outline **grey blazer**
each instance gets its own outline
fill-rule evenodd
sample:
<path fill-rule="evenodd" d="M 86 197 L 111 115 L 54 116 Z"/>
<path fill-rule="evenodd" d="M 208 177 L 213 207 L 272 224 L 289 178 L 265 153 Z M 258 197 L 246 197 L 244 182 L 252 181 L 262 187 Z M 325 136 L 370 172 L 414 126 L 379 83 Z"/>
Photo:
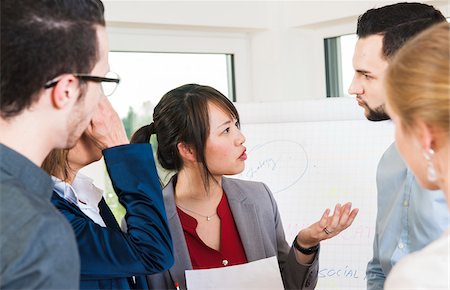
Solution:
<path fill-rule="evenodd" d="M 319 264 L 318 260 L 319 252 L 311 265 L 301 265 L 296 260 L 294 250 L 286 241 L 282 224 L 276 203 L 271 192 L 265 184 L 261 183 L 223 177 L 222 183 L 223 189 L 227 197 L 247 258 L 249 262 L 277 255 L 285 289 L 314 289 L 317 283 Z M 162 273 L 148 276 L 149 285 L 150 289 L 174 289 L 174 283 L 178 282 L 181 289 L 186 289 L 185 270 L 190 270 L 192 267 L 182 227 L 176 210 L 173 178 L 163 191 L 164 201 L 173 241 L 175 262 L 172 268 Z"/>

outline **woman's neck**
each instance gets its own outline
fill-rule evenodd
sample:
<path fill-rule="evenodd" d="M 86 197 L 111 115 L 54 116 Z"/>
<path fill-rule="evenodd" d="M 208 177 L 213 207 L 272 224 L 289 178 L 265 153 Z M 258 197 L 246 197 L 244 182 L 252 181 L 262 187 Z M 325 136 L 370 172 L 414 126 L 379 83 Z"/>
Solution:
<path fill-rule="evenodd" d="M 67 183 L 72 184 L 75 178 L 78 171 L 79 170 L 74 171 L 76 170 L 69 170 L 68 175 L 65 181 Z"/>
<path fill-rule="evenodd" d="M 72 184 L 78 172 L 81 168 L 79 168 L 79 167 L 71 164 L 67 171 L 67 176 L 64 176 L 64 174 L 62 171 L 55 174 L 55 177 L 69 184 Z"/>
<path fill-rule="evenodd" d="M 217 180 L 213 178 L 209 178 L 209 186 L 205 188 L 205 185 L 202 174 L 200 170 L 188 169 L 183 169 L 177 173 L 177 181 L 175 186 L 175 190 L 176 200 L 208 201 L 215 200 L 220 196 L 221 197 L 223 192 L 221 184 L 221 177 L 215 177 Z"/>

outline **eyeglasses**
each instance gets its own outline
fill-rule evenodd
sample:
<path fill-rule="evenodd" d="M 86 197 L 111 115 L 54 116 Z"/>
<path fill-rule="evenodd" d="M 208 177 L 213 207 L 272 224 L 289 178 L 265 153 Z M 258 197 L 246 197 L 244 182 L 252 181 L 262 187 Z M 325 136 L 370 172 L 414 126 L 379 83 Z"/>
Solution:
<path fill-rule="evenodd" d="M 117 87 L 120 82 L 120 78 L 118 74 L 114 72 L 108 72 L 105 77 L 94 76 L 92 75 L 81 73 L 73 73 L 74 76 L 81 80 L 87 81 L 91 81 L 96 82 L 101 84 L 103 92 L 105 96 L 110 96 L 113 94 Z M 45 83 L 44 88 L 48 89 L 49 88 L 54 87 L 59 81 L 59 79 L 55 79 L 49 81 Z"/>

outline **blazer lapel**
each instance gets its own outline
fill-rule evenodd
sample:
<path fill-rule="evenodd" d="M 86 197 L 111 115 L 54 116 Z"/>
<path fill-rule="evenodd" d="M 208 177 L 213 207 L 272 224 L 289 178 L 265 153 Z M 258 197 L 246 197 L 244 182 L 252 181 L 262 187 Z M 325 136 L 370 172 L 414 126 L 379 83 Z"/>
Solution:
<path fill-rule="evenodd" d="M 233 179 L 224 178 L 222 180 L 222 186 L 227 196 L 232 213 L 246 254 L 247 259 L 249 262 L 259 260 L 267 257 L 265 251 L 264 243 L 262 238 L 261 227 L 258 217 L 258 215 L 255 204 L 247 200 L 246 195 L 253 194 L 250 192 L 246 192 L 238 186 Z"/>
<path fill-rule="evenodd" d="M 175 261 L 173 266 L 169 270 L 169 271 L 174 283 L 177 282 L 179 283 L 181 289 L 186 289 L 185 280 L 185 270 L 191 270 L 192 266 L 186 242 L 184 237 L 184 233 L 182 228 L 181 223 L 177 214 L 175 202 L 174 197 L 174 193 L 173 178 L 168 185 L 164 188 L 163 192 L 164 198 L 164 202 L 169 224 L 169 227 L 172 235 L 174 252 Z"/>
<path fill-rule="evenodd" d="M 102 198 L 98 205 L 100 213 L 101 216 L 105 224 L 108 228 L 112 228 L 117 230 L 121 230 L 113 214 L 110 209 L 107 205 L 104 199 L 105 198 Z"/>

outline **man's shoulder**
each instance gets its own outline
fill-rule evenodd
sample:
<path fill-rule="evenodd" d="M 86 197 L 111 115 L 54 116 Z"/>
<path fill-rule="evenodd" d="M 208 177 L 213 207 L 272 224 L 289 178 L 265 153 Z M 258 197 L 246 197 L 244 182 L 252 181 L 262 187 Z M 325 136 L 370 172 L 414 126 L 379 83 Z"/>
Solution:
<path fill-rule="evenodd" d="M 33 194 L 25 187 L 21 184 L 20 180 L 13 178 L 2 178 L 0 181 L 0 186 L 1 192 L 0 199 L 1 215 L 9 215 L 16 212 L 21 215 L 31 215 L 38 214 L 41 212 L 46 212 L 49 208 L 53 211 L 51 204 L 49 200 L 45 200 Z"/>
<path fill-rule="evenodd" d="M 1 262 L 1 272 L 5 274 L 5 279 L 1 282 L 9 287 L 16 288 L 31 287 L 60 288 L 64 285 L 78 285 L 79 273 L 79 256 L 74 234 L 70 225 L 64 217 L 57 212 L 50 210 L 44 211 L 30 207 L 28 212 L 10 212 L 9 216 L 2 213 L 1 227 L 3 232 L 0 238 L 0 246 L 2 250 L 0 254 Z M 25 274 L 19 269 L 27 269 Z"/>
<path fill-rule="evenodd" d="M 0 244 L 2 249 L 9 249 L 2 252 L 2 256 L 9 253 L 21 253 L 28 250 L 31 244 L 41 244 L 41 247 L 51 248 L 59 244 L 64 244 L 68 242 L 73 246 L 75 240 L 72 228 L 67 220 L 52 204 L 49 200 L 28 194 L 22 186 L 12 179 L 10 180 L 3 180 L 0 184 L 1 188 L 0 211 L 0 222 L 2 230 L 2 234 L 0 237 Z"/>
<path fill-rule="evenodd" d="M 16 220 L 15 216 L 19 217 L 22 216 L 32 216 L 36 214 L 40 207 L 40 202 L 37 204 L 34 203 L 34 197 L 30 195 L 25 187 L 21 184 L 19 180 L 11 177 L 6 177 L 2 176 L 0 183 L 1 194 L 0 197 L 0 201 L 2 228 L 9 220 L 13 221 Z"/>
<path fill-rule="evenodd" d="M 394 166 L 400 169 L 406 169 L 406 165 L 401 156 L 397 148 L 395 143 L 392 143 L 386 150 L 383 154 L 379 162 L 378 166 L 378 170 L 381 170 L 387 167 L 391 167 Z"/>
<path fill-rule="evenodd" d="M 53 232 L 60 234 L 64 234 L 68 229 L 71 230 L 71 226 L 63 216 L 52 204 L 50 200 L 31 194 L 27 190 L 17 179 L 11 178 L 7 179 L 2 179 L 0 183 L 1 192 L 0 199 L 0 220 L 2 228 L 2 237 L 9 232 L 11 234 L 18 231 L 26 231 L 30 233 L 38 230 L 43 231 L 47 234 Z"/>
<path fill-rule="evenodd" d="M 392 143 L 387 149 L 382 156 L 380 160 L 378 165 L 376 177 L 378 190 L 378 194 L 385 192 L 387 192 L 388 196 L 392 196 L 392 192 L 402 193 L 401 187 L 405 185 L 405 180 L 407 179 L 408 171 L 407 167 L 405 163 L 401 157 L 396 147 L 395 143 Z"/>

